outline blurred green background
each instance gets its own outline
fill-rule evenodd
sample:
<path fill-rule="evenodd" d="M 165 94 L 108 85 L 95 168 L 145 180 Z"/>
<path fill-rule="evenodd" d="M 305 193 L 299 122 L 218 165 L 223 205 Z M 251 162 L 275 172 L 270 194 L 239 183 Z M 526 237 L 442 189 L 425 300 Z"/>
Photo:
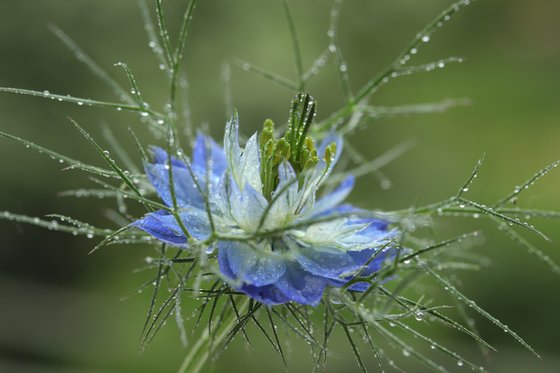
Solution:
<path fill-rule="evenodd" d="M 380 122 L 350 138 L 370 159 L 411 138 L 419 145 L 383 170 L 393 185 L 386 191 L 372 175 L 361 178 L 352 199 L 364 207 L 393 210 L 444 199 L 454 194 L 483 152 L 487 158 L 470 197 L 485 204 L 497 200 L 544 166 L 560 158 L 560 1 L 495 0 L 477 2 L 457 15 L 420 50 L 416 62 L 425 62 L 449 56 L 463 56 L 467 62 L 430 73 L 394 80 L 375 95 L 372 102 L 378 105 L 395 105 L 467 97 L 473 104 L 440 114 L 396 118 Z M 4 221 L 0 223 L 0 372 L 174 372 L 184 353 L 175 327 L 171 323 L 146 352 L 138 353 L 138 340 L 149 299 L 148 292 L 121 302 L 147 275 L 132 273 L 152 251 L 142 247 L 111 247 L 88 257 L 94 241 Z M 147 42 L 136 1 L 9 0 L 0 2 L 0 85 L 94 98 L 113 100 L 111 90 L 98 80 L 47 30 L 53 22 L 74 38 L 94 59 L 126 85 L 123 73 L 112 64 L 123 60 L 133 68 L 147 101 L 159 109 L 167 96 L 167 83 Z M 556 372 L 560 370 L 559 277 L 534 256 L 510 242 L 488 222 L 452 218 L 435 222 L 443 238 L 452 236 L 450 232 L 484 228 L 486 244 L 476 249 L 492 262 L 479 273 L 460 273 L 464 292 L 526 339 L 544 358 L 539 361 L 498 328 L 478 317 L 481 334 L 499 350 L 486 365 L 492 372 Z M 239 58 L 293 78 L 294 72 L 291 44 L 281 2 L 249 0 L 225 1 L 200 1 L 188 40 L 186 59 L 193 123 L 206 123 L 215 136 L 221 136 L 226 117 L 222 65 Z M 451 2 L 440 0 L 351 0 L 343 5 L 338 37 L 355 91 L 390 62 L 416 33 Z M 99 139 L 103 122 L 109 124 L 128 150 L 134 148 L 126 129 L 132 126 L 148 143 L 149 139 L 137 115 L 13 95 L 0 94 L 0 130 L 34 141 L 73 157 L 101 166 L 102 162 L 66 119 L 73 117 Z M 0 209 L 36 216 L 57 212 L 102 226 L 110 226 L 104 215 L 111 203 L 95 200 L 60 198 L 56 193 L 89 184 L 82 173 L 62 170 L 57 163 L 6 140 L 0 140 Z M 286 117 L 292 93 L 233 66 L 231 84 L 234 105 L 239 111 L 244 132 L 255 131 L 267 116 L 281 123 Z M 330 1 L 291 1 L 306 67 L 326 48 Z M 226 351 L 213 371 L 282 372 L 281 361 L 267 344 L 258 344 L 251 353 L 239 342 Z M 311 82 L 310 91 L 318 100 L 320 119 L 343 104 L 341 90 L 332 65 Z M 519 198 L 520 206 L 559 210 L 560 173 L 556 170 Z M 559 262 L 560 223 L 534 219 L 534 223 L 553 239 L 551 244 L 525 233 L 523 234 Z M 483 363 L 476 346 L 456 332 L 435 328 L 433 336 Z M 350 351 L 341 343 L 328 371 L 358 371 Z M 187 2 L 172 0 L 164 2 L 171 30 L 175 31 Z M 296 342 L 291 352 L 291 372 L 309 372 L 309 360 Z M 393 354 L 412 372 L 423 372 L 397 353 Z M 451 365 L 450 371 L 468 370 Z"/>

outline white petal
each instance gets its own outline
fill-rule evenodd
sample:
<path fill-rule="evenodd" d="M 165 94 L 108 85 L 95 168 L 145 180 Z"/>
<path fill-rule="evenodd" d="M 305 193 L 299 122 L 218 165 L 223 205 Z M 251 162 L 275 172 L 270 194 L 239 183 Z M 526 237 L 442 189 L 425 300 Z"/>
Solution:
<path fill-rule="evenodd" d="M 238 132 L 239 122 L 236 114 L 232 119 L 226 123 L 224 138 L 224 149 L 226 156 L 228 164 L 228 168 L 234 179 L 237 183 L 239 181 L 240 173 L 239 166 L 242 164 L 240 163 L 242 150 L 239 146 L 238 137 Z"/>
<path fill-rule="evenodd" d="M 245 184 L 251 185 L 255 191 L 262 191 L 262 184 L 260 174 L 260 167 L 259 148 L 257 134 L 256 132 L 248 141 L 241 157 L 241 163 L 240 176 L 237 180 L 239 188 L 244 188 Z"/>

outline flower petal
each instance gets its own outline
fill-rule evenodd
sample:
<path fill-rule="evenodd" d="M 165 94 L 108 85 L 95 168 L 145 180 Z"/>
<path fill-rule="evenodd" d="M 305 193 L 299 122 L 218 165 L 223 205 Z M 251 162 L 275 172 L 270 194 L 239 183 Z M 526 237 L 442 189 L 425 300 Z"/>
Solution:
<path fill-rule="evenodd" d="M 354 176 L 350 175 L 343 180 L 337 187 L 334 191 L 328 194 L 317 200 L 310 212 L 312 216 L 316 216 L 321 214 L 332 209 L 344 201 L 349 194 L 352 190 L 354 186 L 355 180 Z"/>
<path fill-rule="evenodd" d="M 161 210 L 156 212 L 147 214 L 142 218 L 132 223 L 131 225 L 144 231 L 161 241 L 172 245 L 186 247 L 187 240 L 184 234 L 179 230 L 175 230 L 175 227 L 170 225 L 167 218 L 172 215 L 163 210 Z"/>
<path fill-rule="evenodd" d="M 357 277 L 358 279 L 361 277 L 367 277 L 383 268 L 387 262 L 393 260 L 397 254 L 397 250 L 394 248 L 387 248 L 379 252 L 375 249 L 368 249 L 360 251 L 349 252 L 353 259 L 362 266 L 365 266 L 360 272 Z M 349 287 L 351 290 L 364 291 L 371 285 L 367 282 L 358 282 Z"/>
<path fill-rule="evenodd" d="M 295 216 L 296 210 L 299 204 L 298 193 L 298 182 L 296 174 L 291 165 L 286 160 L 278 166 L 279 183 L 272 195 L 271 203 L 270 201 L 264 226 L 266 229 L 276 229 L 287 225 Z"/>
<path fill-rule="evenodd" d="M 203 135 L 199 133 L 196 137 L 193 147 L 192 162 L 193 168 L 197 168 L 205 171 L 208 164 L 211 164 L 212 174 L 219 177 L 227 170 L 227 160 L 224 151 L 211 137 Z"/>
<path fill-rule="evenodd" d="M 190 172 L 186 167 L 178 166 L 172 166 L 174 186 L 177 203 L 180 207 L 193 206 L 198 208 L 202 208 L 204 204 L 204 200 L 197 188 Z M 157 164 L 145 164 L 145 170 L 149 180 L 164 203 L 168 206 L 173 206 L 169 180 L 169 170 L 167 164 L 155 163 Z"/>
<path fill-rule="evenodd" d="M 306 304 L 314 306 L 318 305 L 322 297 L 325 287 L 331 282 L 327 279 L 315 276 L 304 270 L 297 264 L 294 263 L 287 267 L 285 274 L 273 285 L 286 297 L 293 301 L 297 302 L 301 304 Z"/>
<path fill-rule="evenodd" d="M 240 242 L 220 242 L 218 249 L 222 255 L 227 255 L 227 263 L 229 264 L 230 274 L 232 274 L 234 279 L 239 279 L 245 284 L 256 286 L 262 286 L 274 283 L 284 274 L 286 267 L 284 258 L 275 257 L 267 253 L 259 252 L 260 248 L 251 248 L 248 244 Z"/>
<path fill-rule="evenodd" d="M 321 217 L 325 218 L 332 217 L 332 220 L 326 220 L 326 221 L 310 225 L 305 229 L 300 230 L 293 233 L 298 240 L 310 245 L 336 247 L 345 251 L 359 251 L 370 248 L 378 247 L 386 244 L 397 235 L 397 230 L 388 230 L 389 222 L 375 218 L 367 217 L 360 217 L 352 216 L 352 213 L 364 213 L 368 211 L 358 209 L 350 205 L 342 205 L 337 207 L 331 208 L 322 213 Z"/>
<path fill-rule="evenodd" d="M 177 246 L 186 246 L 187 239 L 183 231 L 174 216 L 165 211 L 161 210 L 156 212 L 147 214 L 142 218 L 132 223 L 131 225 L 143 230 L 161 241 Z M 210 226 L 206 212 L 196 209 L 191 210 L 180 213 L 180 218 L 189 233 L 195 238 L 201 240 L 207 238 L 211 232 Z"/>
<path fill-rule="evenodd" d="M 262 194 L 257 192 L 248 184 L 241 190 L 238 188 L 236 183 L 232 181 L 230 177 L 226 175 L 227 179 L 222 185 L 224 189 L 222 193 L 226 202 L 225 210 L 234 223 L 247 232 L 254 233 L 259 228 L 261 219 L 268 203 Z"/>
<path fill-rule="evenodd" d="M 379 219 L 358 219 L 348 221 L 348 226 L 362 227 L 366 224 L 365 228 L 357 230 L 354 234 L 350 234 L 345 236 L 341 236 L 337 241 L 337 244 L 342 248 L 349 251 L 361 251 L 365 249 L 383 246 L 395 238 L 398 233 L 395 229 L 391 230 L 387 230 L 387 227 L 380 223 Z M 384 226 L 385 229 L 380 229 L 379 225 Z"/>
<path fill-rule="evenodd" d="M 260 164 L 259 149 L 257 133 L 254 133 L 249 139 L 244 149 L 241 159 L 241 167 L 240 172 L 242 176 L 240 179 L 241 184 L 239 184 L 242 189 L 247 184 L 251 185 L 255 191 L 262 192 L 262 183 L 260 173 Z"/>
<path fill-rule="evenodd" d="M 269 305 L 275 305 L 287 303 L 291 300 L 282 293 L 276 286 L 272 285 L 260 286 L 260 287 L 249 285 L 243 285 L 239 290 L 260 302 Z"/>
<path fill-rule="evenodd" d="M 239 138 L 238 131 L 239 123 L 237 115 L 226 124 L 224 140 L 224 148 L 229 170 L 232 174 L 233 178 L 237 185 L 242 190 L 247 183 L 252 186 L 255 190 L 260 192 L 262 189 L 262 184 L 260 176 L 260 163 L 258 139 L 256 132 L 248 141 L 243 151 L 239 144 Z"/>
<path fill-rule="evenodd" d="M 233 118 L 226 123 L 224 138 L 224 150 L 228 165 L 230 171 L 234 179 L 237 183 L 239 173 L 238 169 L 240 162 L 242 152 L 239 144 L 238 137 L 238 133 L 239 121 L 236 113 Z"/>
<path fill-rule="evenodd" d="M 155 164 L 159 164 L 164 165 L 168 164 L 168 153 L 166 150 L 156 146 L 151 146 L 150 149 L 153 155 L 154 161 Z M 172 166 L 175 166 L 180 168 L 184 168 L 186 169 L 187 167 L 184 162 L 180 160 L 173 156 L 172 155 L 171 162 Z"/>
<path fill-rule="evenodd" d="M 297 261 L 305 270 L 314 275 L 331 279 L 340 280 L 342 275 L 346 275 L 359 269 L 362 266 L 354 260 L 351 255 L 334 247 L 318 246 L 306 246 L 298 244 L 295 240 L 284 239 L 288 246 L 293 253 Z"/>

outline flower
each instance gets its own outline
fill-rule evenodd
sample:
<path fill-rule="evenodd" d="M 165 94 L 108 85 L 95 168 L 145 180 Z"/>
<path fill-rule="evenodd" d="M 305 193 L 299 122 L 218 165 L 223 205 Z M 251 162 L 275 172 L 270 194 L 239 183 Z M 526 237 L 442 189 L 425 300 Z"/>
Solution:
<path fill-rule="evenodd" d="M 187 249 L 191 244 L 190 238 L 203 241 L 216 237 L 217 259 L 222 277 L 229 282 L 231 287 L 267 305 L 280 304 L 292 301 L 302 304 L 318 305 L 327 286 L 341 287 L 357 275 L 366 276 L 378 271 L 394 251 L 387 247 L 396 232 L 388 228 L 389 222 L 369 217 L 360 217 L 365 212 L 347 204 L 341 204 L 353 188 L 354 177 L 347 177 L 332 192 L 321 198 L 316 198 L 317 191 L 327 178 L 336 162 L 343 142 L 337 135 L 327 136 L 311 154 L 326 154 L 322 159 L 317 158 L 298 174 L 288 159 L 279 159 L 277 166 L 277 180 L 269 197 L 263 191 L 263 182 L 267 177 L 262 171 L 266 161 L 256 133 L 248 140 L 244 149 L 240 148 L 238 137 L 238 120 L 236 116 L 226 125 L 223 149 L 209 137 L 199 134 L 194 142 L 192 159 L 183 161 L 173 157 L 170 162 L 167 152 L 160 148 L 153 148 L 153 162 L 145 165 L 146 174 L 159 196 L 167 206 L 174 207 L 174 202 L 169 177 L 172 171 L 175 201 L 179 209 L 177 216 L 165 210 L 150 213 L 131 224 L 163 242 Z M 368 283 L 352 283 L 351 290 L 364 291 Z"/>

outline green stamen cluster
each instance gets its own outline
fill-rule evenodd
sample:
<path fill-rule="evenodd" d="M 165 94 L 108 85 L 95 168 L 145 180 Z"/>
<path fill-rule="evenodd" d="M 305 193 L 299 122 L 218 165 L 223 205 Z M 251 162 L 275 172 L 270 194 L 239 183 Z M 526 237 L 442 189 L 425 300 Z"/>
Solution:
<path fill-rule="evenodd" d="M 307 135 L 316 112 L 316 102 L 309 94 L 298 93 L 292 101 L 287 130 L 282 138 L 276 140 L 274 136 L 274 123 L 269 118 L 265 121 L 259 138 L 261 163 L 261 178 L 263 186 L 263 195 L 270 200 L 273 192 L 278 184 L 278 166 L 285 160 L 289 161 L 292 167 L 298 176 L 317 165 L 319 161 L 318 155 L 314 140 Z M 336 143 L 330 143 L 325 150 L 324 159 L 328 166 L 332 161 L 336 153 Z"/>

